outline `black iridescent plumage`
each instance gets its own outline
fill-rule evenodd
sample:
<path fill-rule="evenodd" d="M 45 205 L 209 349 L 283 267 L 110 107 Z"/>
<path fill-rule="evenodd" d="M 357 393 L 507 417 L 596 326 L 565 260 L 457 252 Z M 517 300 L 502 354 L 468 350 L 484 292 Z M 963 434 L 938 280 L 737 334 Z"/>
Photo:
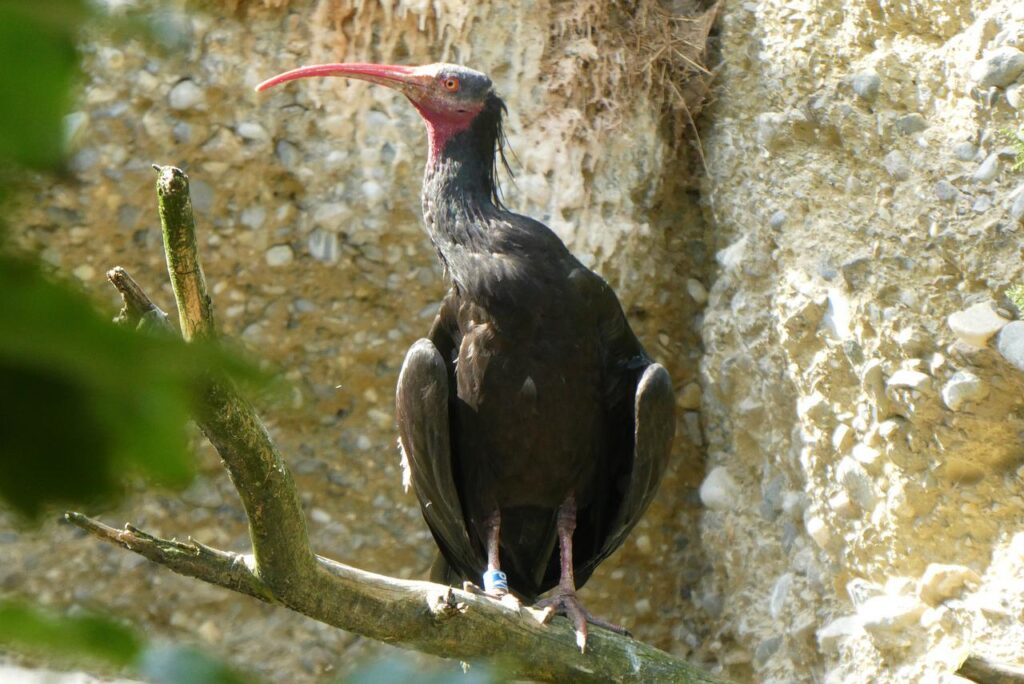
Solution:
<path fill-rule="evenodd" d="M 435 566 L 435 580 L 478 579 L 486 566 L 486 521 L 496 508 L 500 514 L 500 560 L 513 590 L 529 600 L 559 583 L 556 513 L 570 491 L 576 494 L 577 522 L 573 540 L 576 586 L 582 586 L 599 562 L 617 548 L 651 500 L 666 463 L 673 429 L 673 397 L 666 372 L 651 361 L 630 329 L 614 293 L 603 280 L 580 264 L 551 230 L 533 219 L 506 211 L 497 200 L 495 170 L 501 154 L 503 102 L 491 92 L 482 111 L 467 130 L 454 134 L 428 164 L 423 185 L 423 209 L 427 228 L 452 284 L 429 336 L 412 347 L 398 387 L 398 422 L 414 486 L 444 561 Z M 636 389 L 646 371 L 645 394 L 638 431 Z M 448 443 L 432 441 L 427 435 L 448 435 Z M 641 454 L 635 448 L 638 432 L 642 434 Z"/>

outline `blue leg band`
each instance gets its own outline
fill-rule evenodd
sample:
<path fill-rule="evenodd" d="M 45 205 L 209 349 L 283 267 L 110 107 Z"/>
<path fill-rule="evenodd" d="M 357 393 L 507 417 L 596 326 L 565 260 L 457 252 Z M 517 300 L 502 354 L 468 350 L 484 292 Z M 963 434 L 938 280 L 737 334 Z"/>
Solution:
<path fill-rule="evenodd" d="M 492 593 L 500 591 L 504 592 L 508 592 L 509 588 L 506 574 L 499 570 L 487 570 L 483 575 L 483 582 L 485 591 Z"/>

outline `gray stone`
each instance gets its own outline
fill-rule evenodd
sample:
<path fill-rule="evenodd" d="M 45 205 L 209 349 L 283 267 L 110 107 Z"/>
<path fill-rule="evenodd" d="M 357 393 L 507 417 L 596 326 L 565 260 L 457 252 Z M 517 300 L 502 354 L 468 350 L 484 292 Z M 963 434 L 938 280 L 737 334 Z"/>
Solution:
<path fill-rule="evenodd" d="M 852 457 L 847 456 L 842 458 L 836 468 L 836 478 L 846 492 L 850 500 L 858 505 L 862 510 L 869 511 L 874 507 L 876 500 L 873 481 L 861 463 Z"/>
<path fill-rule="evenodd" d="M 982 162 L 972 175 L 972 179 L 976 182 L 988 182 L 996 178 L 999 172 L 999 153 L 992 153 Z"/>
<path fill-rule="evenodd" d="M 275 155 L 281 162 L 284 166 L 290 168 L 296 166 L 301 159 L 301 153 L 298 147 L 292 142 L 285 140 L 279 140 L 275 146 Z"/>
<path fill-rule="evenodd" d="M 912 113 L 900 117 L 896 120 L 895 125 L 896 129 L 899 133 L 907 135 L 919 132 L 925 130 L 928 125 L 926 121 L 922 115 L 918 113 Z"/>
<path fill-rule="evenodd" d="M 961 161 L 970 161 L 974 159 L 979 149 L 973 144 L 969 142 L 963 142 L 956 145 L 953 149 L 953 153 L 956 158 Z"/>
<path fill-rule="evenodd" d="M 983 302 L 950 315 L 947 320 L 950 327 L 959 340 L 967 344 L 981 348 L 985 347 L 992 336 L 999 332 L 1009 321 L 996 313 L 991 302 Z"/>
<path fill-rule="evenodd" d="M 318 260 L 327 263 L 336 263 L 339 257 L 339 247 L 338 236 L 334 231 L 326 230 L 318 227 L 311 232 L 308 242 L 310 254 Z"/>
<path fill-rule="evenodd" d="M 883 160 L 883 165 L 887 172 L 896 180 L 907 180 L 910 175 L 910 166 L 904 154 L 898 150 L 894 150 L 886 155 Z"/>
<path fill-rule="evenodd" d="M 778 578 L 774 584 L 769 602 L 769 611 L 773 620 L 778 620 L 782 613 L 789 596 L 790 591 L 793 583 L 794 577 L 793 573 L 785 573 Z"/>
<path fill-rule="evenodd" d="M 852 77 L 851 82 L 852 88 L 856 95 L 862 99 L 867 101 L 871 101 L 875 100 L 880 90 L 881 80 L 877 73 L 871 71 L 867 71 L 856 74 Z"/>
<path fill-rule="evenodd" d="M 979 401 L 985 398 L 989 392 L 989 388 L 980 378 L 968 371 L 958 371 L 944 385 L 941 392 L 943 402 L 950 410 L 957 411 L 966 403 Z"/>
<path fill-rule="evenodd" d="M 213 189 L 208 183 L 200 179 L 193 178 L 190 182 L 190 191 L 193 207 L 200 212 L 206 213 L 210 212 L 213 207 L 215 197 Z"/>
<path fill-rule="evenodd" d="M 1024 53 L 1014 47 L 1004 46 L 988 52 L 970 68 L 969 77 L 982 88 L 997 87 L 1006 87 L 1015 81 L 1020 74 L 1024 72 Z"/>
<path fill-rule="evenodd" d="M 184 79 L 172 87 L 168 95 L 168 102 L 170 107 L 175 110 L 189 110 L 199 108 L 205 104 L 205 93 L 195 82 L 190 79 Z"/>
<path fill-rule="evenodd" d="M 773 213 L 769 219 L 769 226 L 773 229 L 779 229 L 784 225 L 788 217 L 786 212 L 782 210 L 778 210 Z"/>
<path fill-rule="evenodd" d="M 271 247 L 266 251 L 265 258 L 267 264 L 272 267 L 277 267 L 286 265 L 291 263 L 294 258 L 294 253 L 290 245 L 284 244 L 282 245 L 276 245 Z"/>
<path fill-rule="evenodd" d="M 702 306 L 708 302 L 708 294 L 707 290 L 701 281 L 693 278 L 688 278 L 686 284 L 687 292 L 696 304 Z"/>
<path fill-rule="evenodd" d="M 248 141 L 259 142 L 264 142 L 269 140 L 269 135 L 264 126 L 257 122 L 243 122 L 238 124 L 236 131 L 239 136 Z"/>
<path fill-rule="evenodd" d="M 1020 83 L 1018 82 L 1008 87 L 1005 92 L 1006 99 L 1009 105 L 1015 109 L 1019 110 L 1024 109 L 1024 83 Z"/>
<path fill-rule="evenodd" d="M 185 144 L 191 142 L 193 128 L 188 122 L 176 122 L 172 129 L 172 134 L 175 142 L 179 144 Z"/>
<path fill-rule="evenodd" d="M 997 349 L 1004 359 L 1020 370 L 1024 372 L 1024 321 L 1013 321 L 1004 326 L 998 334 L 996 345 Z"/>
<path fill-rule="evenodd" d="M 959 192 L 956 187 L 946 180 L 940 180 L 935 184 L 934 189 L 935 195 L 940 201 L 947 202 L 955 201 L 959 196 Z"/>
<path fill-rule="evenodd" d="M 259 229 L 264 224 L 266 217 L 266 211 L 263 207 L 257 206 L 254 206 L 245 208 L 241 213 L 240 218 L 240 222 L 247 227 L 254 230 Z"/>
<path fill-rule="evenodd" d="M 993 206 L 993 202 L 991 196 L 982 194 L 978 196 L 972 206 L 972 210 L 978 213 L 983 213 L 990 210 Z"/>
<path fill-rule="evenodd" d="M 754 657 L 754 663 L 759 667 L 763 666 L 779 648 L 782 643 L 782 637 L 777 635 L 764 640 L 759 643 L 755 650 Z"/>
<path fill-rule="evenodd" d="M 709 509 L 721 511 L 732 510 L 738 506 L 741 493 L 738 486 L 724 466 L 717 466 L 709 473 L 700 487 L 699 494 L 702 503 Z"/>
<path fill-rule="evenodd" d="M 1021 185 L 1016 189 L 1013 201 L 1010 208 L 1010 216 L 1013 220 L 1018 221 L 1024 220 L 1024 185 Z"/>

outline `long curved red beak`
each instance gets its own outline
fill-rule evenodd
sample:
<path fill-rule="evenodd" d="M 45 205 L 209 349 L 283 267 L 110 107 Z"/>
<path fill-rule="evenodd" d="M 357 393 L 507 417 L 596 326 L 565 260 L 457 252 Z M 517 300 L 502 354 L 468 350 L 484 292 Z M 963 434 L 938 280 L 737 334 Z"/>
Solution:
<path fill-rule="evenodd" d="M 418 91 L 432 81 L 430 76 L 419 72 L 417 68 L 400 65 L 387 65 L 356 63 L 336 63 L 300 67 L 280 74 L 264 81 L 255 87 L 255 91 L 261 92 L 276 85 L 293 80 L 310 77 L 327 77 L 332 76 L 358 79 L 386 86 L 400 91 L 409 95 L 409 90 Z"/>

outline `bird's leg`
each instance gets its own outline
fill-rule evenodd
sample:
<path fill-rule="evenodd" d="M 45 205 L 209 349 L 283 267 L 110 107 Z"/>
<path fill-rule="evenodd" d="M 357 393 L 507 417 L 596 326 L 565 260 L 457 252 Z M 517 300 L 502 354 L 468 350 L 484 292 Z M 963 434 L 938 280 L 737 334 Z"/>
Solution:
<path fill-rule="evenodd" d="M 470 582 L 464 582 L 463 589 L 472 593 L 481 594 L 496 598 L 509 607 L 516 610 L 520 608 L 519 599 L 509 591 L 507 576 L 500 568 L 499 549 L 501 512 L 496 508 L 490 517 L 485 520 L 487 560 L 487 567 L 483 575 L 483 590 Z"/>
<path fill-rule="evenodd" d="M 560 577 L 558 589 L 555 595 L 537 602 L 536 608 L 552 608 L 556 611 L 565 615 L 572 621 L 576 632 L 576 640 L 581 652 L 585 652 L 588 631 L 586 623 L 591 623 L 622 634 L 629 634 L 624 628 L 591 615 L 580 603 L 576 594 L 573 563 L 572 539 L 576 524 L 576 505 L 574 493 L 570 493 L 559 509 L 556 525 L 560 549 Z"/>
<path fill-rule="evenodd" d="M 508 585 L 507 576 L 500 569 L 499 551 L 500 525 L 501 518 L 500 511 L 496 508 L 492 514 L 485 522 L 487 533 L 487 567 L 483 576 L 484 588 L 487 593 L 500 597 L 508 593 Z"/>

